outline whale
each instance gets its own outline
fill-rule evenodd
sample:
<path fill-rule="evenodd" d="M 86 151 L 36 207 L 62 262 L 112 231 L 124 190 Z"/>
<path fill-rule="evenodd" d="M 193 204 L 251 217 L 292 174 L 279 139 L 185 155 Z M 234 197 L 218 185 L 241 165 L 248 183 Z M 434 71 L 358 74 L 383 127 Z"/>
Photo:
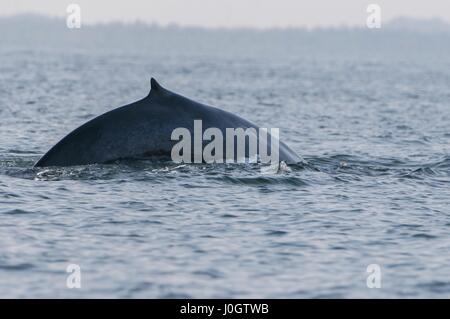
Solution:
<path fill-rule="evenodd" d="M 217 128 L 225 134 L 226 128 L 253 128 L 257 130 L 261 129 L 251 122 L 225 110 L 200 103 L 166 89 L 152 77 L 150 83 L 151 89 L 146 97 L 133 103 L 114 109 L 96 117 L 75 129 L 57 143 L 35 163 L 33 167 L 61 167 L 96 164 L 108 164 L 123 159 L 129 159 L 147 157 L 171 156 L 173 148 L 177 141 L 173 139 L 172 133 L 177 128 L 184 128 L 194 133 L 194 121 L 202 120 L 202 131 L 211 128 Z M 278 145 L 279 155 L 279 161 L 288 164 L 303 162 L 304 160 L 284 143 L 279 141 Z M 197 156 L 194 149 L 192 156 Z M 203 147 L 207 141 L 202 141 Z M 269 134 L 268 140 L 272 141 Z M 269 150 L 272 142 L 269 142 Z M 248 154 L 248 146 L 245 153 Z"/>

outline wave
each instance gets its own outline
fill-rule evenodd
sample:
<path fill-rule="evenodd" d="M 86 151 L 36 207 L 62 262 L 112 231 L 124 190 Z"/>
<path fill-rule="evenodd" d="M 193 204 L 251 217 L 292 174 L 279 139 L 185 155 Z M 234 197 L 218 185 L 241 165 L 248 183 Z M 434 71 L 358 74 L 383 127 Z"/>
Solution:
<path fill-rule="evenodd" d="M 310 184 L 314 184 L 317 178 L 310 178 L 315 172 L 328 175 L 334 180 L 346 182 L 363 178 L 389 177 L 413 179 L 440 178 L 440 181 L 449 181 L 450 173 L 450 156 L 445 156 L 430 162 L 424 163 L 417 162 L 406 159 L 392 158 L 372 158 L 354 155 L 338 154 L 327 156 L 315 156 L 305 157 L 307 164 L 279 165 L 275 171 L 269 167 L 256 164 L 176 164 L 165 158 L 144 158 L 120 160 L 110 164 L 98 164 L 82 166 L 66 167 L 32 168 L 36 156 L 30 156 L 25 152 L 23 156 L 15 155 L 4 156 L 0 157 L 0 174 L 12 177 L 40 181 L 79 180 L 104 180 L 119 179 L 144 181 L 148 180 L 164 182 L 164 180 L 176 177 L 181 178 L 190 178 L 198 176 L 233 184 L 250 185 L 271 185 L 282 184 L 296 186 L 306 186 Z"/>

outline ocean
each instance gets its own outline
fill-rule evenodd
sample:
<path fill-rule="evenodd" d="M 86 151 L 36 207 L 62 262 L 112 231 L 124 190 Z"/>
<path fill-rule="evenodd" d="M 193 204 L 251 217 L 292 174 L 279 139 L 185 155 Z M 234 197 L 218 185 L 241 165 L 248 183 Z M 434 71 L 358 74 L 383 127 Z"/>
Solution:
<path fill-rule="evenodd" d="M 278 36 L 261 30 L 248 42 L 240 38 L 241 49 L 223 49 L 233 45 L 235 33 L 226 33 L 222 47 L 184 47 L 190 33 L 195 34 L 194 42 L 209 45 L 202 37 L 214 37 L 195 30 L 177 31 L 169 44 L 153 47 L 109 49 L 100 42 L 99 46 L 38 46 L 5 42 L 0 47 L 0 297 L 117 298 L 341 298 L 450 297 L 450 56 L 448 48 L 409 51 L 410 46 L 364 52 L 364 48 L 353 49 L 350 42 L 330 43 L 328 47 L 314 43 L 303 49 L 304 37 L 294 49 L 295 36 L 288 31 L 273 46 L 264 39 Z M 235 113 L 261 126 L 280 128 L 281 139 L 308 162 L 265 174 L 257 164 L 199 164 L 181 165 L 166 161 L 122 160 L 111 164 L 56 168 L 33 168 L 33 164 L 62 137 L 86 121 L 102 113 L 147 96 L 152 75 L 166 88 L 196 100 Z M 69 289 L 67 266 L 79 265 L 82 287 Z M 370 287 L 370 264 L 379 269 L 379 287 Z M 320 36 L 327 32 L 350 38 L 345 31 L 317 31 Z M 185 42 L 177 44 L 181 33 Z"/>

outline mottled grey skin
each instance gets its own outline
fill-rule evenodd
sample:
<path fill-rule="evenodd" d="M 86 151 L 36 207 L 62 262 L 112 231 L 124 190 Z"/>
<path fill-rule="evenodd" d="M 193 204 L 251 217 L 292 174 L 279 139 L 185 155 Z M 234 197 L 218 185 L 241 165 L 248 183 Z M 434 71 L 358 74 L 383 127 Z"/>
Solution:
<path fill-rule="evenodd" d="M 46 153 L 35 165 L 35 167 L 85 165 L 97 163 L 107 163 L 120 159 L 138 157 L 148 155 L 166 155 L 170 156 L 172 148 L 178 141 L 171 141 L 171 133 L 175 128 L 182 127 L 189 129 L 193 138 L 193 130 L 194 120 L 202 119 L 203 131 L 210 127 L 216 127 L 221 129 L 224 137 L 226 128 L 241 128 L 245 129 L 251 127 L 258 129 L 256 125 L 231 113 L 212 107 L 198 103 L 165 89 L 152 78 L 151 83 L 151 90 L 148 96 L 141 100 L 110 111 L 93 119 L 71 132 Z M 302 162 L 301 158 L 286 145 L 280 141 L 280 160 L 289 163 Z"/>

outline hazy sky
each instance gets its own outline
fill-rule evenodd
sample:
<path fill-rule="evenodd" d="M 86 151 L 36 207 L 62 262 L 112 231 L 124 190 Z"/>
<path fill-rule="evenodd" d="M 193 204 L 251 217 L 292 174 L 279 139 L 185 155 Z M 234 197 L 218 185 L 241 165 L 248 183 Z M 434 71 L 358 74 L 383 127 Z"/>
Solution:
<path fill-rule="evenodd" d="M 382 21 L 386 21 L 398 16 L 425 18 L 439 17 L 450 22 L 450 0 L 128 0 L 122 1 L 100 0 L 0 0 L 0 15 L 6 15 L 29 12 L 40 13 L 61 16 L 65 16 L 67 4 L 76 3 L 81 5 L 82 23 L 105 22 L 115 20 L 130 22 L 138 19 L 149 23 L 154 22 L 165 25 L 171 23 L 212 27 L 266 27 L 305 26 L 309 27 L 349 25 L 365 25 L 367 16 L 366 9 L 368 4 L 375 3 L 380 5 L 382 10 Z"/>

